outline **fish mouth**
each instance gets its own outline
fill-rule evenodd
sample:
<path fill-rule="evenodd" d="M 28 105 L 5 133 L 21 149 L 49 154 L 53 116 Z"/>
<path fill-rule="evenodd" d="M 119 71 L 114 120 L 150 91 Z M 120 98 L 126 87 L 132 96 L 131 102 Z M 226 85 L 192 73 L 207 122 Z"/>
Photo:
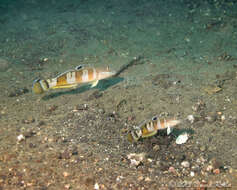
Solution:
<path fill-rule="evenodd" d="M 45 91 L 49 89 L 49 86 L 47 81 L 45 80 L 37 79 L 35 80 L 34 81 L 32 87 L 32 89 L 33 93 L 37 94 L 41 94 L 45 92 Z"/>

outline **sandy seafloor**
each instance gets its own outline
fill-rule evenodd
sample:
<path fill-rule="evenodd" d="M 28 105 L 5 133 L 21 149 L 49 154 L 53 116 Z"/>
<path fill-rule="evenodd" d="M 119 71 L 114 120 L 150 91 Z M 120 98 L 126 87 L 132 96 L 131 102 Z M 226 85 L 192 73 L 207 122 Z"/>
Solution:
<path fill-rule="evenodd" d="M 237 42 L 237 4 L 231 1 L 198 1 L 150 0 L 127 1 L 109 0 L 104 1 L 80 0 L 61 1 L 51 0 L 44 1 L 30 0 L 6 1 L 0 1 L 0 147 L 0 190 L 17 189 L 48 190 L 55 189 L 162 189 L 185 187 L 186 189 L 237 188 Z M 81 86 L 76 89 L 58 90 L 50 91 L 42 95 L 34 95 L 30 89 L 35 78 L 49 78 L 81 64 L 89 64 L 96 67 L 107 67 L 116 70 L 138 56 L 144 56 L 144 64 L 132 66 L 123 72 L 119 77 L 101 81 L 97 87 Z M 166 117 L 175 117 L 183 121 L 169 137 L 164 132 L 135 143 L 128 143 L 127 133 L 144 120 L 149 119 L 155 115 Z M 183 130 L 189 131 L 189 139 L 185 144 L 177 145 L 175 141 L 178 133 Z M 144 159 L 140 161 L 135 158 L 127 158 L 133 152 Z M 190 114 L 194 117 L 193 123 L 186 119 Z"/>

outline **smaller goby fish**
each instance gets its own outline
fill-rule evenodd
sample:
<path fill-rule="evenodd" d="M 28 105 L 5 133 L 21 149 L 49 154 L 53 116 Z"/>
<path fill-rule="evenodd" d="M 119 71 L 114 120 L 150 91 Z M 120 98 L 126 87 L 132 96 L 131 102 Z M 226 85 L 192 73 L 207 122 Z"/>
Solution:
<path fill-rule="evenodd" d="M 158 116 L 154 116 L 151 120 L 147 121 L 144 122 L 137 127 L 139 129 L 130 132 L 128 135 L 128 140 L 131 142 L 135 142 L 139 140 L 140 138 L 144 138 L 152 136 L 156 134 L 158 130 L 167 129 L 167 133 L 170 133 L 170 128 L 175 126 L 179 124 L 182 121 L 174 119 L 170 119 L 158 118 Z"/>
<path fill-rule="evenodd" d="M 99 80 L 100 80 L 111 77 L 115 75 L 115 71 L 110 71 L 108 67 L 103 69 L 96 68 L 82 65 L 78 65 L 74 70 L 70 70 L 58 75 L 55 78 L 49 79 L 44 80 L 38 79 L 33 82 L 33 85 L 32 89 L 35 94 L 41 94 L 50 89 L 67 88 L 77 87 L 78 85 L 86 83 L 92 83 L 91 87 L 95 87 L 98 84 Z"/>

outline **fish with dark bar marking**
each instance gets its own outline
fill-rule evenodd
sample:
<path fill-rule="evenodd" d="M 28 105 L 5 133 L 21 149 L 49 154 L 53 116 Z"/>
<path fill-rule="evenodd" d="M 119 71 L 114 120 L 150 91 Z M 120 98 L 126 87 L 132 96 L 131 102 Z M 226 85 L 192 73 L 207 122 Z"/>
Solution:
<path fill-rule="evenodd" d="M 91 87 L 95 87 L 98 84 L 99 80 L 100 80 L 111 77 L 116 73 L 114 71 L 110 71 L 108 67 L 106 68 L 100 68 L 102 69 L 82 65 L 78 65 L 74 70 L 70 70 L 58 75 L 55 78 L 49 79 L 44 80 L 38 79 L 33 82 L 33 86 L 32 89 L 35 94 L 41 94 L 50 89 L 72 88 L 81 84 L 90 83 L 92 84 Z"/>
<path fill-rule="evenodd" d="M 131 142 L 135 142 L 139 140 L 140 138 L 144 138 L 152 136 L 156 134 L 158 130 L 161 130 L 166 129 L 168 134 L 168 131 L 170 131 L 170 127 L 171 128 L 179 124 L 182 121 L 175 119 L 171 119 L 159 118 L 158 116 L 154 116 L 153 118 L 149 120 L 144 122 L 138 126 L 136 130 L 129 132 L 128 136 L 128 140 Z"/>

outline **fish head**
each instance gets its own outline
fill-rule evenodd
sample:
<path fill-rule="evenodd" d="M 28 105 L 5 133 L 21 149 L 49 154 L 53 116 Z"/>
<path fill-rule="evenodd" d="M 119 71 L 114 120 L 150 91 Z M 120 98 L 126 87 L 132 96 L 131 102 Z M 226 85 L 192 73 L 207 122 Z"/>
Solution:
<path fill-rule="evenodd" d="M 104 79 L 109 78 L 115 75 L 116 72 L 115 71 L 111 71 L 108 66 L 107 68 L 103 69 L 98 69 L 98 80 L 100 80 Z"/>
<path fill-rule="evenodd" d="M 41 94 L 43 93 L 49 88 L 48 83 L 46 80 L 45 80 L 38 79 L 34 80 L 32 88 L 32 91 L 36 94 Z"/>

